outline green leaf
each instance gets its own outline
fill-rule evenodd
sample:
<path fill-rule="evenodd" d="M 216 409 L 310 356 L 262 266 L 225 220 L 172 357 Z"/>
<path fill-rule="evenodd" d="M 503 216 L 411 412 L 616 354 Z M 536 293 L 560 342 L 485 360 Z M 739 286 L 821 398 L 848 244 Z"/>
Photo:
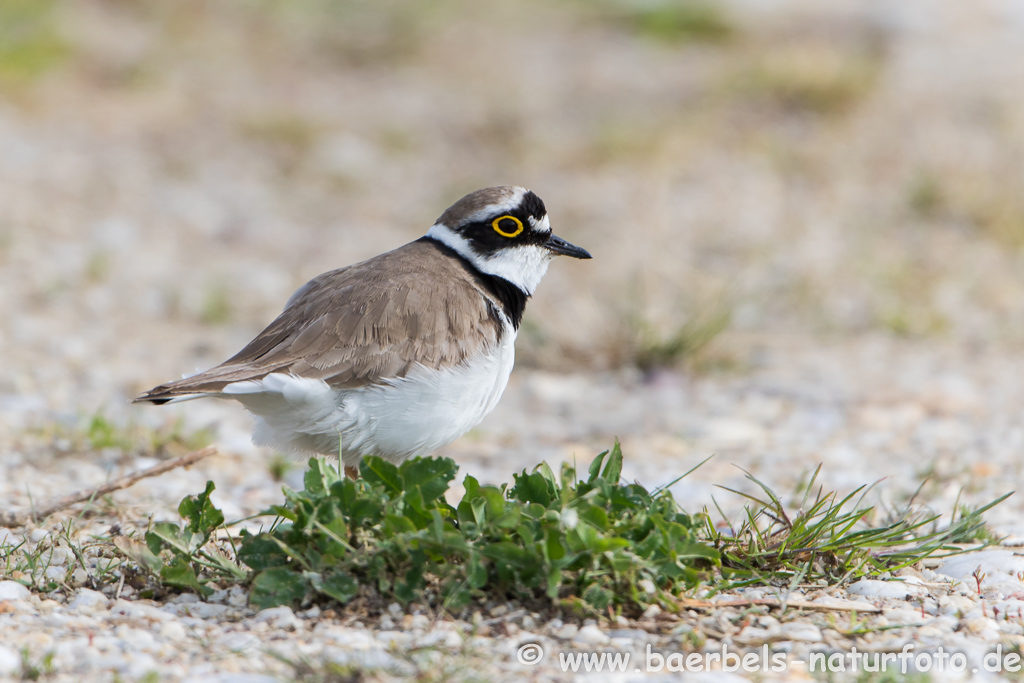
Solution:
<path fill-rule="evenodd" d="M 483 563 L 479 552 L 474 551 L 470 555 L 467 565 L 467 578 L 470 587 L 474 589 L 481 589 L 487 584 L 487 570 Z"/>
<path fill-rule="evenodd" d="M 417 511 L 423 512 L 430 508 L 435 507 L 438 502 L 444 502 L 443 496 L 457 472 L 457 467 L 452 459 L 432 458 L 412 458 L 402 463 L 399 472 L 405 492 L 405 500 L 415 501 Z"/>
<path fill-rule="evenodd" d="M 621 478 L 622 462 L 623 458 L 619 441 L 616 439 L 613 447 L 609 455 L 602 474 L 602 478 L 614 485 L 618 484 Z"/>
<path fill-rule="evenodd" d="M 164 584 L 180 588 L 192 590 L 204 595 L 211 595 L 213 590 L 201 584 L 191 564 L 185 558 L 178 556 L 169 563 L 161 568 L 160 575 L 161 580 Z"/>
<path fill-rule="evenodd" d="M 269 534 L 252 535 L 244 529 L 240 534 L 241 544 L 238 550 L 238 559 L 253 570 L 259 572 L 272 567 L 278 567 L 288 564 L 289 559 L 287 554 L 282 551 L 280 547 Z"/>
<path fill-rule="evenodd" d="M 304 598 L 308 589 L 308 581 L 301 573 L 285 567 L 277 567 L 262 571 L 254 578 L 251 588 L 249 598 L 250 604 L 258 610 L 285 605 L 293 605 Z"/>
<path fill-rule="evenodd" d="M 580 519 L 589 523 L 598 529 L 603 531 L 607 531 L 609 526 L 609 520 L 607 512 L 603 508 L 593 505 L 586 505 L 578 509 Z"/>
<path fill-rule="evenodd" d="M 318 497 L 326 494 L 330 486 L 333 481 L 328 481 L 330 475 L 328 471 L 334 468 L 325 465 L 324 459 L 314 457 L 309 459 L 308 463 L 308 467 L 304 474 L 304 493 L 313 497 Z"/>
<path fill-rule="evenodd" d="M 189 496 L 182 500 L 178 509 L 179 514 L 187 521 L 188 529 L 195 534 L 202 534 L 207 540 L 212 533 L 224 523 L 225 519 L 221 511 L 215 507 L 210 499 L 210 495 L 216 487 L 212 481 L 208 481 L 204 492 L 196 495 Z"/>
<path fill-rule="evenodd" d="M 511 497 L 515 500 L 522 502 L 532 502 L 547 507 L 557 498 L 557 487 L 552 477 L 545 476 L 545 473 L 537 471 L 529 474 L 524 471 L 521 475 L 514 475 L 515 485 L 511 492 Z M 550 468 L 546 471 L 550 474 Z"/>
<path fill-rule="evenodd" d="M 399 515 L 390 514 L 385 516 L 384 521 L 384 527 L 390 536 L 396 536 L 404 533 L 415 532 L 418 528 L 408 517 Z"/>
<path fill-rule="evenodd" d="M 594 458 L 589 467 L 588 472 L 588 479 L 587 483 L 592 483 L 600 476 L 602 464 L 609 451 L 604 451 Z"/>
<path fill-rule="evenodd" d="M 182 529 L 170 522 L 155 522 L 145 536 L 147 545 L 154 554 L 158 554 L 164 547 L 168 548 L 176 554 L 183 555 L 190 558 L 207 540 L 207 536 L 203 533 L 193 533 L 188 528 Z"/>
<path fill-rule="evenodd" d="M 385 489 L 390 494 L 398 495 L 402 494 L 402 480 L 397 467 L 391 463 L 379 457 L 373 456 L 366 456 L 359 465 L 360 477 L 372 486 L 379 486 Z"/>
<path fill-rule="evenodd" d="M 358 595 L 359 589 L 358 581 L 351 575 L 343 571 L 335 571 L 323 576 L 317 575 L 311 582 L 315 590 L 326 595 L 343 604 L 348 602 Z"/>
<path fill-rule="evenodd" d="M 611 604 L 615 595 L 607 590 L 597 585 L 593 585 L 584 590 L 582 597 L 586 602 L 599 612 L 604 612 Z"/>
<path fill-rule="evenodd" d="M 472 595 L 465 583 L 454 579 L 450 579 L 444 585 L 441 592 L 445 609 L 454 611 L 460 610 L 469 605 L 472 600 Z"/>
<path fill-rule="evenodd" d="M 158 555 L 159 547 L 155 554 L 150 547 L 134 538 L 130 538 L 125 536 L 118 536 L 114 538 L 113 543 L 118 550 L 145 571 L 151 573 L 158 574 L 164 565 Z"/>
<path fill-rule="evenodd" d="M 510 541 L 499 541 L 481 549 L 484 556 L 498 563 L 513 567 L 525 568 L 534 566 L 540 558 L 534 553 Z"/>
<path fill-rule="evenodd" d="M 407 571 L 404 580 L 400 580 L 395 583 L 395 596 L 401 603 L 409 603 L 416 599 L 424 585 L 423 577 L 425 566 L 425 558 L 420 554 L 413 558 L 412 567 Z"/>
<path fill-rule="evenodd" d="M 547 578 L 547 596 L 552 599 L 557 597 L 562 580 L 562 571 L 556 567 L 551 569 L 548 573 Z"/>

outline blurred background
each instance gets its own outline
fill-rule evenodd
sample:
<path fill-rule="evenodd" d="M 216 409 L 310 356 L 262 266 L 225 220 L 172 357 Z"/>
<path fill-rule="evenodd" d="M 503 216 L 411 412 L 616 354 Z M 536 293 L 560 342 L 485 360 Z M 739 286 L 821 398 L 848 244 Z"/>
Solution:
<path fill-rule="evenodd" d="M 278 313 L 293 289 L 322 271 L 359 261 L 419 237 L 448 205 L 470 190 L 503 182 L 528 186 L 545 199 L 556 233 L 594 253 L 592 262 L 556 262 L 528 308 L 509 394 L 489 422 L 447 452 L 500 478 L 547 457 L 589 457 L 617 435 L 633 446 L 635 472 L 661 478 L 685 470 L 713 451 L 756 471 L 778 453 L 792 479 L 822 459 L 841 484 L 860 483 L 897 455 L 908 477 L 943 470 L 949 480 L 1019 473 L 1021 398 L 1014 376 L 1024 339 L 1024 5 L 1016 1 L 576 0 L 502 2 L 358 0 L 2 0 L 0 8 L 0 450 L 9 480 L 31 478 L 29 467 L 77 457 L 86 479 L 103 479 L 115 468 L 214 439 L 228 452 L 251 452 L 243 409 L 215 402 L 159 409 L 127 404 L 138 391 L 231 356 Z M 970 431 L 990 417 L 995 405 L 1004 440 L 989 446 Z M 938 423 L 938 447 L 920 429 Z M 263 453 L 272 471 L 289 465 Z M 866 430 L 883 440 L 857 441 Z"/>

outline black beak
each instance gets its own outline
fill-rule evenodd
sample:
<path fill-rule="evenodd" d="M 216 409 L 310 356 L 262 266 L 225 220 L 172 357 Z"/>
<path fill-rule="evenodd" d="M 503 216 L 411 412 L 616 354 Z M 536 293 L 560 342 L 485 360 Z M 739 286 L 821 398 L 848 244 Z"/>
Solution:
<path fill-rule="evenodd" d="M 559 237 L 552 234 L 544 245 L 548 250 L 557 255 L 564 255 L 579 259 L 592 259 L 591 254 L 583 248 L 576 246 Z"/>

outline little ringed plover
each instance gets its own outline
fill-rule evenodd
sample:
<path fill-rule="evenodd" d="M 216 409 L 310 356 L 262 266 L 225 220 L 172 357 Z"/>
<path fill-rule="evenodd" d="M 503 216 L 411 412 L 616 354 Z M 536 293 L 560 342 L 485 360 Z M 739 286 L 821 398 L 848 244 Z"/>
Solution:
<path fill-rule="evenodd" d="M 208 397 L 236 399 L 255 415 L 254 443 L 286 451 L 342 455 L 345 466 L 353 468 L 364 455 L 377 455 L 394 462 L 435 451 L 467 432 L 494 408 L 506 386 L 514 361 L 514 343 L 526 303 L 557 255 L 589 260 L 590 253 L 552 234 L 544 203 L 534 192 L 515 186 L 498 186 L 472 192 L 447 209 L 422 238 L 361 263 L 324 273 L 305 284 L 291 296 L 282 313 L 240 352 L 211 370 L 157 386 L 134 400 L 159 404 Z"/>

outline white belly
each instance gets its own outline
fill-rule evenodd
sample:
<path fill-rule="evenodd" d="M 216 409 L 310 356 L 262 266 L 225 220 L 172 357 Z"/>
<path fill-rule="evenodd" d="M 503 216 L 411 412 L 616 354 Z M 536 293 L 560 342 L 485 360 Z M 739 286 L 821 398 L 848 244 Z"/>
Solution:
<path fill-rule="evenodd" d="M 450 443 L 479 423 L 496 405 L 506 387 L 514 362 L 515 330 L 508 327 L 496 347 L 462 365 L 439 371 L 420 366 L 414 367 L 405 378 L 392 380 L 385 384 L 353 389 L 334 389 L 321 380 L 305 379 L 283 374 L 272 374 L 258 381 L 242 382 L 225 387 L 223 395 L 240 400 L 257 418 L 253 436 L 254 443 L 284 450 L 339 455 L 339 440 L 345 465 L 355 465 L 363 455 L 377 455 L 396 462 L 415 455 L 426 455 Z"/>

